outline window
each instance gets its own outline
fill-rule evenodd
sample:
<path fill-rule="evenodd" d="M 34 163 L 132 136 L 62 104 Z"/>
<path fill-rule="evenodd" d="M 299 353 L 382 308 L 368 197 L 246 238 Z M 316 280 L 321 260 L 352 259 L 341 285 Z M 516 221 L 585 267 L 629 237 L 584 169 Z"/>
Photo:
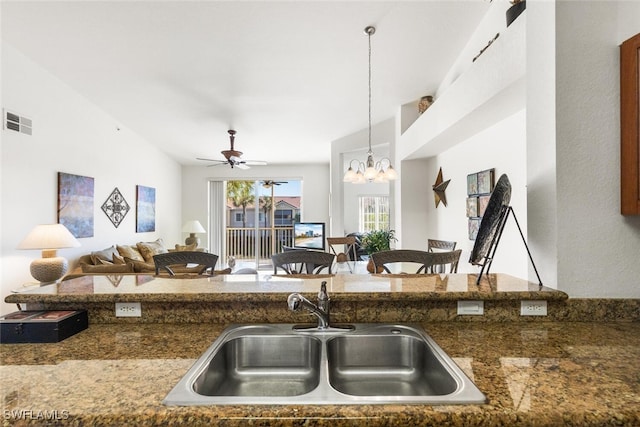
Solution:
<path fill-rule="evenodd" d="M 375 230 L 388 229 L 389 227 L 389 205 L 388 196 L 359 196 L 359 232 L 367 232 Z"/>
<path fill-rule="evenodd" d="M 276 210 L 274 215 L 275 219 L 275 224 L 278 225 L 291 225 L 292 223 L 292 214 L 293 214 L 292 210 L 288 209 L 284 209 L 280 210 Z"/>
<path fill-rule="evenodd" d="M 235 215 L 235 222 L 242 222 L 243 220 L 243 213 L 241 212 L 236 212 Z"/>

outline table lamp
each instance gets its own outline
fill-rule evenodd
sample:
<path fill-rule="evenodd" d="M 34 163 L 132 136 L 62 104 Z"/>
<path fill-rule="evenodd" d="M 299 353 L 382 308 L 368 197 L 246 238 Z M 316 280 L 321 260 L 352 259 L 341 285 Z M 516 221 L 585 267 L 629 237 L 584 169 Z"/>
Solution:
<path fill-rule="evenodd" d="M 195 243 L 197 248 L 200 244 L 200 239 L 194 234 L 199 233 L 206 233 L 206 231 L 198 220 L 192 220 L 185 223 L 182 228 L 182 232 L 190 233 L 189 237 L 185 238 L 185 245 L 189 246 Z"/>
<path fill-rule="evenodd" d="M 37 225 L 18 246 L 18 249 L 38 249 L 42 250 L 42 258 L 34 260 L 30 266 L 31 275 L 37 280 L 42 283 L 47 283 L 54 282 L 62 278 L 68 270 L 68 262 L 65 258 L 57 256 L 57 249 L 76 247 L 81 245 L 63 224 L 45 224 L 43 225 Z"/>

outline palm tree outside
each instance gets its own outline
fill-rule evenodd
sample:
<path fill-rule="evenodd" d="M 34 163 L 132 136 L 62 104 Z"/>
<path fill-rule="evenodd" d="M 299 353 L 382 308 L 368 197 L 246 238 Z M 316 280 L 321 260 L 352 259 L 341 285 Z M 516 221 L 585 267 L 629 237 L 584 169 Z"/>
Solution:
<path fill-rule="evenodd" d="M 243 228 L 246 228 L 246 207 L 254 203 L 255 198 L 254 193 L 254 181 L 229 181 L 227 184 L 227 195 L 229 199 L 235 207 L 242 207 L 242 216 Z"/>

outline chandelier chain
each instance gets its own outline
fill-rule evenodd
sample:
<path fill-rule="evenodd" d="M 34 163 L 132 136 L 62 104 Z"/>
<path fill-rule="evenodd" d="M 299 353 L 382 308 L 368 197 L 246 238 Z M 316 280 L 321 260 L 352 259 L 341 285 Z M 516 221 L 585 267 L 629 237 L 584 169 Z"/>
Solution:
<path fill-rule="evenodd" d="M 371 141 L 372 127 L 372 106 L 371 108 L 372 102 L 372 86 L 371 81 L 372 81 L 371 58 L 371 39 L 372 31 L 367 31 L 368 37 L 368 145 L 369 149 L 368 154 L 372 154 L 372 145 Z"/>

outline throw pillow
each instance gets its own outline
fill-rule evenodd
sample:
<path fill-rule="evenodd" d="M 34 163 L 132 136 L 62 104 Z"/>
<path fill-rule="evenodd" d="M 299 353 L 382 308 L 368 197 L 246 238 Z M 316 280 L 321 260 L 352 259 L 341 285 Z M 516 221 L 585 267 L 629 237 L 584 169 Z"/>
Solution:
<path fill-rule="evenodd" d="M 175 247 L 175 251 L 195 251 L 197 247 L 197 243 L 194 243 L 190 245 L 182 245 L 176 244 Z"/>
<path fill-rule="evenodd" d="M 113 262 L 102 259 L 97 259 L 98 262 L 93 265 L 114 265 L 114 263 Z"/>
<path fill-rule="evenodd" d="M 104 249 L 100 251 L 95 251 L 91 252 L 91 258 L 92 262 L 95 266 L 99 264 L 98 260 L 100 259 L 109 261 L 110 260 L 111 260 L 113 255 L 118 253 L 116 248 L 115 246 L 111 246 L 111 247 Z"/>
<path fill-rule="evenodd" d="M 154 263 L 153 258 L 154 255 L 159 254 L 166 253 L 167 251 L 163 243 L 162 239 L 158 239 L 154 242 L 138 242 L 137 245 L 138 250 L 144 259 L 145 262 L 150 263 Z"/>
<path fill-rule="evenodd" d="M 117 245 L 116 247 L 119 254 L 121 256 L 124 258 L 129 258 L 132 260 L 139 261 L 143 262 L 144 260 L 143 256 L 141 255 L 136 246 L 129 246 L 125 245 L 123 246 Z"/>
<path fill-rule="evenodd" d="M 124 257 L 123 257 L 117 254 L 113 254 L 112 260 L 113 264 L 119 264 L 117 265 L 126 264 Z"/>
<path fill-rule="evenodd" d="M 125 256 L 125 261 L 132 264 L 133 266 L 134 272 L 139 273 L 155 273 L 155 265 L 152 261 L 152 263 L 147 263 L 143 261 L 136 260 L 126 257 Z"/>
<path fill-rule="evenodd" d="M 83 263 L 81 266 L 83 273 L 105 273 L 109 274 L 120 273 L 133 273 L 134 269 L 133 264 L 128 263 L 123 265 L 92 265 Z"/>

